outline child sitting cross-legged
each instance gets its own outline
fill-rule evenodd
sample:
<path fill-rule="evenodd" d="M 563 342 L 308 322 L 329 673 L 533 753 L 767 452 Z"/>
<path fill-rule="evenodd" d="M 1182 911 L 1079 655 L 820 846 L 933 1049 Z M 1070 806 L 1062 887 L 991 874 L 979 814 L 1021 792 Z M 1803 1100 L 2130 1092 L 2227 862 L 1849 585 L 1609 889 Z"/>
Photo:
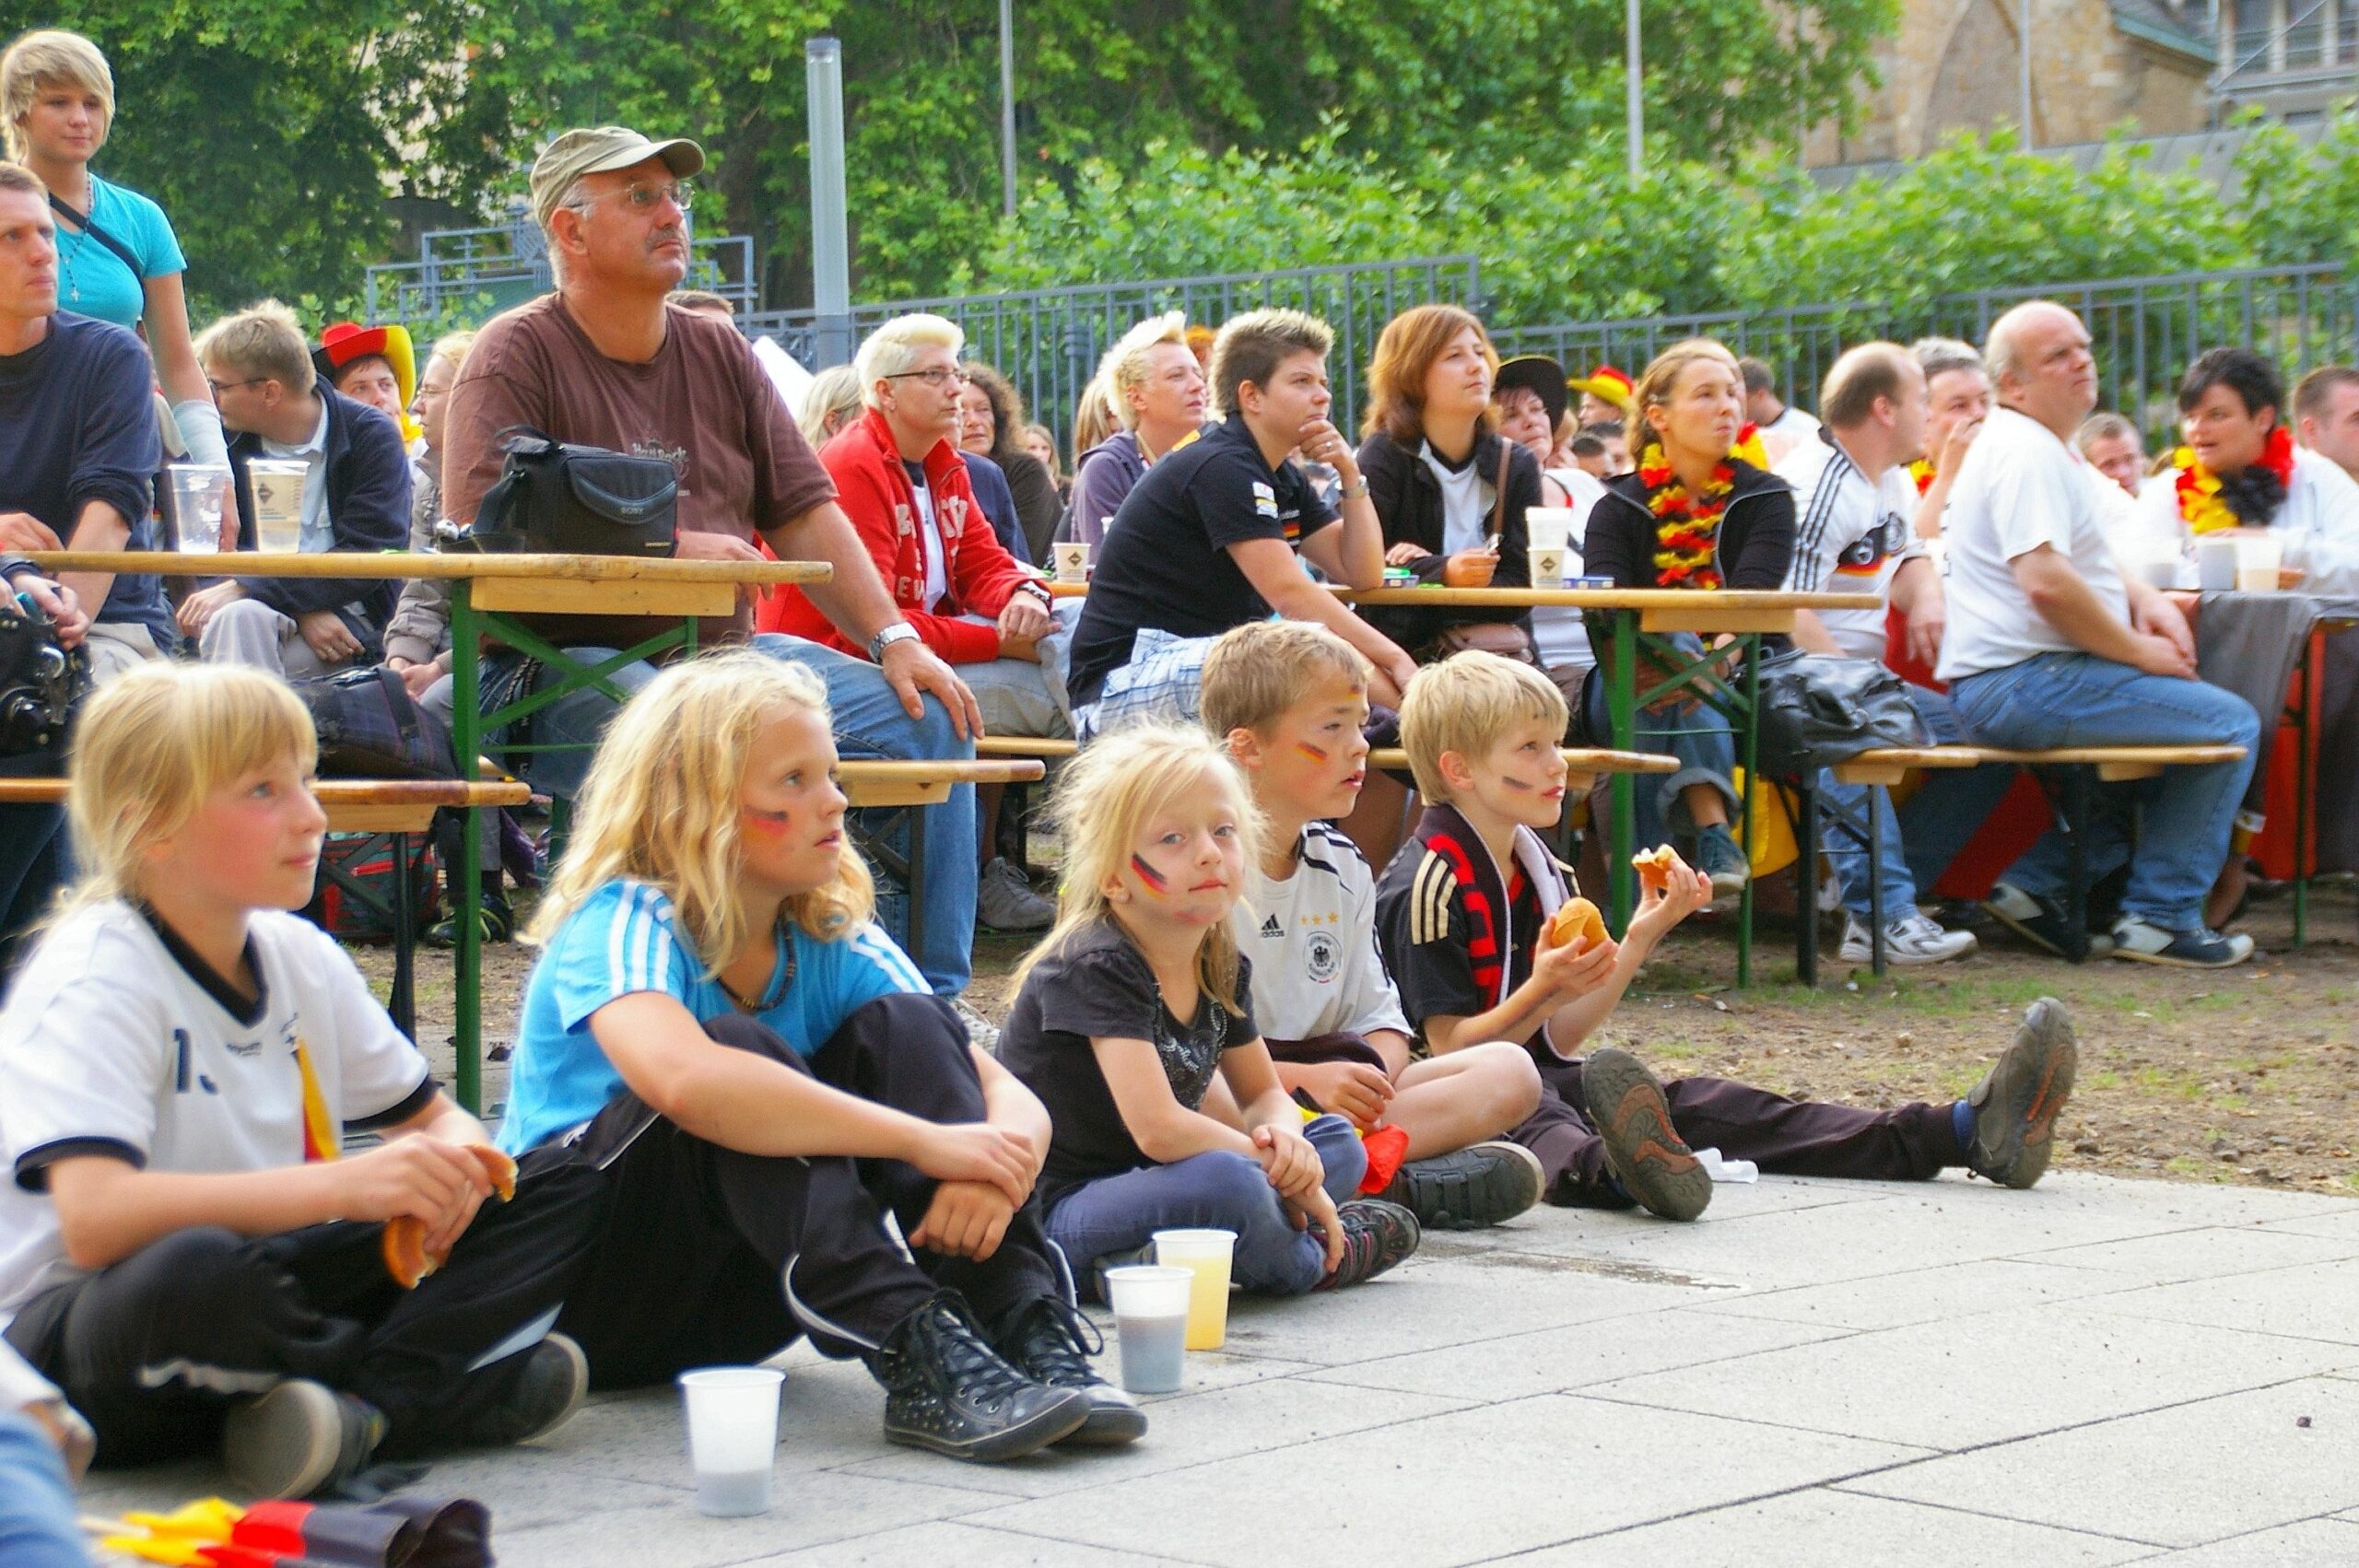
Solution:
<path fill-rule="evenodd" d="M 762 1361 L 802 1334 L 830 1357 L 859 1356 L 886 1391 L 885 1436 L 968 1461 L 1006 1460 L 1054 1443 L 1121 1444 L 1144 1433 L 1143 1412 L 1091 1370 L 1088 1329 L 1041 1230 L 1033 1190 L 1050 1134 L 1041 1104 L 968 1038 L 957 1017 L 871 918 L 874 884 L 846 835 L 828 711 L 818 679 L 798 665 L 744 650 L 676 662 L 633 696 L 604 734 L 580 800 L 571 842 L 528 933 L 544 947 L 524 999 L 504 1145 L 593 1188 L 548 1282 L 598 1387 L 661 1384 L 688 1366 Z"/>
<path fill-rule="evenodd" d="M 1278 1080 L 1254 1020 L 1250 960 L 1239 955 L 1229 921 L 1258 856 L 1259 817 L 1234 766 L 1202 731 L 1148 724 L 1096 743 L 1065 773 L 1054 807 L 1064 847 L 1060 920 L 1025 962 L 1001 1047 L 1003 1060 L 1049 1106 L 1055 1128 L 1043 1178 L 1049 1236 L 1090 1275 L 1138 1258 L 1156 1230 L 1217 1227 L 1236 1234 L 1231 1276 L 1250 1292 L 1283 1296 L 1363 1281 L 1410 1256 L 1421 1236 L 1415 1217 L 1394 1203 L 1356 1199 L 1366 1158 L 1353 1126 L 1339 1115 L 1305 1119 Z M 1216 1073 L 1238 1108 L 1243 1131 L 1201 1108 Z"/>
<path fill-rule="evenodd" d="M 1226 744 L 1267 824 L 1260 860 L 1231 921 L 1238 947 L 1251 957 L 1252 1008 L 1285 1089 L 1373 1132 L 1397 1129 L 1391 1140 L 1372 1139 L 1367 1152 L 1388 1179 L 1362 1183 L 1410 1209 L 1426 1229 L 1488 1225 L 1527 1211 L 1542 1198 L 1543 1169 L 1532 1153 L 1503 1136 L 1535 1112 L 1542 1085 L 1530 1056 L 1517 1045 L 1493 1040 L 1432 1058 L 1412 1048 L 1414 1036 L 1377 946 L 1374 876 L 1354 845 L 1334 825 L 1356 804 L 1368 757 L 1366 668 L 1355 649 L 1322 626 L 1267 619 L 1235 628 L 1215 643 L 1203 664 L 1202 711 L 1207 728 Z"/>
<path fill-rule="evenodd" d="M 1622 942 L 1579 937 L 1556 944 L 1543 930 L 1577 890 L 1539 836 L 1561 815 L 1567 767 L 1558 749 L 1567 716 L 1562 694 L 1539 672 L 1488 653 L 1464 652 L 1422 673 L 1401 709 L 1402 741 L 1426 806 L 1414 832 L 1379 881 L 1378 921 L 1386 957 L 1406 1009 L 1438 1056 L 1501 1038 L 1528 1047 L 1545 1084 L 1539 1108 L 1513 1135 L 1542 1161 L 1552 1203 L 1602 1207 L 1639 1205 L 1662 1217 L 1692 1220 L 1708 1204 L 1711 1180 L 1691 1149 L 1709 1146 L 1773 1172 L 1872 1179 L 1924 1179 L 1955 1164 L 2012 1188 L 2031 1187 L 2048 1166 L 2053 1124 L 2071 1087 L 2078 1054 L 2063 1007 L 2048 998 L 2034 1004 L 2009 1047 L 1966 1099 L 1878 1111 L 1799 1101 L 1723 1079 L 1691 1078 L 1662 1085 L 1631 1052 L 1608 1046 L 1579 1055 L 1664 934 L 1711 896 L 1707 880 L 1672 856 L 1641 871 L 1647 890 Z"/>
<path fill-rule="evenodd" d="M 477 1123 L 445 1097 L 340 948 L 290 911 L 310 900 L 326 820 L 310 788 L 316 743 L 308 712 L 281 680 L 250 669 L 154 662 L 103 687 L 81 715 L 70 768 L 69 811 L 83 876 L 28 956 L 0 1018 L 0 1135 L 11 1169 L 0 1199 L 0 1317 L 8 1341 L 96 1428 L 98 1463 L 118 1466 L 218 1451 L 241 1497 L 299 1496 L 341 1481 L 375 1457 L 525 1440 L 566 1419 L 584 1391 L 582 1352 L 561 1336 L 528 1333 L 541 1306 L 511 1292 L 564 1195 L 525 1176 L 511 1200 L 486 1202 L 506 1168 Z M 406 1292 L 391 1272 L 386 1222 L 398 1222 L 440 1269 Z M 355 1153 L 344 1137 L 360 1128 L 382 1132 L 381 1145 Z"/>

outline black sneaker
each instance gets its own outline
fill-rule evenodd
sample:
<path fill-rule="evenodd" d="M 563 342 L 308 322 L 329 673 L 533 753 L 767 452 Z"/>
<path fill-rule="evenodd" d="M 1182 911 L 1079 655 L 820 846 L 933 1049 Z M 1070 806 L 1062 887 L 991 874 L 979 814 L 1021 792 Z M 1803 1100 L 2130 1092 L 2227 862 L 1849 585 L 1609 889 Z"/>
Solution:
<path fill-rule="evenodd" d="M 1112 1445 L 1129 1443 L 1145 1434 L 1147 1418 L 1129 1394 L 1109 1385 L 1095 1372 L 1089 1357 L 1104 1353 L 1104 1340 L 1086 1316 L 1059 1298 L 1040 1297 L 1020 1308 L 998 1340 L 1002 1355 L 1020 1371 L 1049 1387 L 1078 1390 L 1086 1398 L 1088 1414 L 1083 1423 L 1061 1442 L 1079 1445 Z"/>
<path fill-rule="evenodd" d="M 1751 878 L 1751 865 L 1745 851 L 1738 845 L 1727 825 L 1715 825 L 1700 829 L 1696 836 L 1696 868 L 1708 875 L 1714 900 L 1733 896 L 1743 892 Z"/>
<path fill-rule="evenodd" d="M 1544 1184 L 1544 1168 L 1530 1150 L 1509 1141 L 1482 1142 L 1447 1154 L 1404 1163 L 1379 1197 L 1410 1210 L 1424 1229 L 1467 1229 L 1485 1227 L 1523 1213 L 1540 1200 Z"/>
<path fill-rule="evenodd" d="M 475 1413 L 450 1440 L 464 1446 L 504 1446 L 532 1440 L 557 1427 L 576 1410 L 587 1391 L 589 1370 L 585 1354 L 571 1338 L 553 1331 L 534 1346 L 477 1373 L 479 1376 L 509 1368 L 513 1362 L 513 1382 L 498 1402 Z"/>
<path fill-rule="evenodd" d="M 2069 956 L 2066 935 L 2070 929 L 2068 912 L 2062 901 L 2042 895 L 2032 895 L 2009 883 L 2001 883 L 1993 884 L 1989 897 L 1980 906 L 1984 913 L 2032 944 L 2058 956 Z M 2088 956 L 2103 956 L 2113 952 L 2114 939 L 2100 930 L 2087 932 Z"/>
<path fill-rule="evenodd" d="M 1418 1219 L 1409 1209 L 1383 1199 L 1363 1199 L 1345 1202 L 1338 1207 L 1338 1217 L 1344 1234 L 1343 1261 L 1313 1288 L 1320 1291 L 1358 1284 L 1385 1272 L 1414 1253 L 1423 1237 Z"/>
<path fill-rule="evenodd" d="M 1968 1169 L 2000 1185 L 2019 1189 L 2033 1187 L 2048 1168 L 2054 1121 L 2071 1092 L 2077 1067 L 2077 1046 L 2068 1012 L 2057 1000 L 2044 997 L 2030 1006 L 2013 1043 L 1966 1098 L 1974 1112 L 1971 1145 L 1966 1152 Z"/>
<path fill-rule="evenodd" d="M 2202 926 L 2186 931 L 2170 930 L 2136 917 L 2124 916 L 2115 926 L 2111 955 L 2117 958 L 2163 965 L 2202 968 L 2223 968 L 2241 964 L 2250 957 L 2254 949 L 2253 938 L 2244 933 L 2225 935 Z"/>
<path fill-rule="evenodd" d="M 347 1480 L 367 1467 L 387 1426 L 383 1416 L 366 1402 L 308 1379 L 288 1379 L 257 1396 L 236 1402 L 225 1417 L 221 1452 L 233 1491 L 241 1497 L 254 1500 L 302 1498 Z"/>
<path fill-rule="evenodd" d="M 886 1439 L 974 1462 L 992 1462 L 1022 1457 L 1070 1435 L 1088 1421 L 1091 1400 L 1078 1389 L 1049 1387 L 1007 1363 L 979 1331 L 963 1299 L 956 1291 L 943 1289 L 895 1326 L 879 1348 L 863 1357 L 887 1394 L 884 1423 Z"/>
<path fill-rule="evenodd" d="M 1631 1199 L 1658 1216 L 1683 1221 L 1694 1220 L 1709 1205 L 1712 1179 L 1673 1127 L 1661 1084 L 1642 1062 L 1626 1051 L 1608 1046 L 1590 1054 L 1584 1061 L 1581 1085 L 1589 1119 L 1602 1141 L 1608 1171 Z"/>

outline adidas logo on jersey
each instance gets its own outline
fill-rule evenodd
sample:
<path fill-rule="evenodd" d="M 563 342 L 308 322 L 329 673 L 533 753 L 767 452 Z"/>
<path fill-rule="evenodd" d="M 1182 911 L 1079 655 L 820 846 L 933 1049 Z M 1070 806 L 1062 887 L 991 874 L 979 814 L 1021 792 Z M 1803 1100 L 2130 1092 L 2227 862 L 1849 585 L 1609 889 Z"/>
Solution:
<path fill-rule="evenodd" d="M 1266 918 L 1260 930 L 1260 934 L 1263 939 L 1283 941 L 1285 937 L 1285 930 L 1277 917 L 1273 914 Z"/>

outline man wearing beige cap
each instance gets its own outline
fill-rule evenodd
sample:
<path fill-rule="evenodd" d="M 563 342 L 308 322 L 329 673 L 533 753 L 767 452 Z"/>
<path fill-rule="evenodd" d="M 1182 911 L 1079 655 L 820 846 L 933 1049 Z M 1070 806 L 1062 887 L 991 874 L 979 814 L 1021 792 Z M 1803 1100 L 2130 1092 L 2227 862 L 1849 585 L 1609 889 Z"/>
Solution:
<path fill-rule="evenodd" d="M 846 756 L 968 758 L 981 724 L 973 695 L 905 621 L 835 498 L 835 490 L 745 339 L 726 322 L 667 303 L 688 266 L 688 179 L 704 166 L 698 144 L 608 126 L 563 132 L 546 147 L 533 168 L 529 189 L 557 283 L 556 292 L 504 313 L 483 328 L 451 392 L 445 417 L 443 513 L 466 525 L 501 471 L 500 432 L 525 425 L 567 442 L 663 458 L 679 473 L 677 555 L 689 558 L 757 560 L 757 533 L 779 557 L 830 562 L 833 579 L 805 588 L 812 604 L 873 663 L 801 639 L 766 634 L 757 646 L 808 665 L 827 682 L 838 742 Z M 911 956 L 937 993 L 955 996 L 968 979 L 977 871 L 971 786 L 960 786 L 946 803 L 922 812 L 924 942 Z M 533 719 L 534 744 L 595 740 L 616 705 L 595 690 L 562 697 Z M 525 769 L 538 788 L 570 798 L 587 767 L 586 752 L 534 751 Z M 651 635 L 644 623 L 601 624 L 575 633 L 575 643 L 621 650 Z M 486 709 L 511 697 L 521 661 L 505 652 L 485 661 Z M 628 691 L 653 678 L 643 661 L 611 677 Z M 742 606 L 734 629 L 743 636 L 751 622 Z"/>

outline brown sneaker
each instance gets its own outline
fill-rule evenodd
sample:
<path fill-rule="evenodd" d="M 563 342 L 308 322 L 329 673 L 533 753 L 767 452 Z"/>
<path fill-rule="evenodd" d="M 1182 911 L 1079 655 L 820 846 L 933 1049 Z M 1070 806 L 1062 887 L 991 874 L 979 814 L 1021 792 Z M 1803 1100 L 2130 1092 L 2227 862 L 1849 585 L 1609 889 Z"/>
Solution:
<path fill-rule="evenodd" d="M 1582 1069 L 1582 1089 L 1590 1119 L 1602 1141 L 1608 1170 L 1632 1199 L 1658 1216 L 1683 1221 L 1694 1220 L 1705 1211 L 1711 1198 L 1711 1179 L 1672 1125 L 1662 1086 L 1642 1062 L 1626 1051 L 1609 1046 L 1588 1055 Z"/>

